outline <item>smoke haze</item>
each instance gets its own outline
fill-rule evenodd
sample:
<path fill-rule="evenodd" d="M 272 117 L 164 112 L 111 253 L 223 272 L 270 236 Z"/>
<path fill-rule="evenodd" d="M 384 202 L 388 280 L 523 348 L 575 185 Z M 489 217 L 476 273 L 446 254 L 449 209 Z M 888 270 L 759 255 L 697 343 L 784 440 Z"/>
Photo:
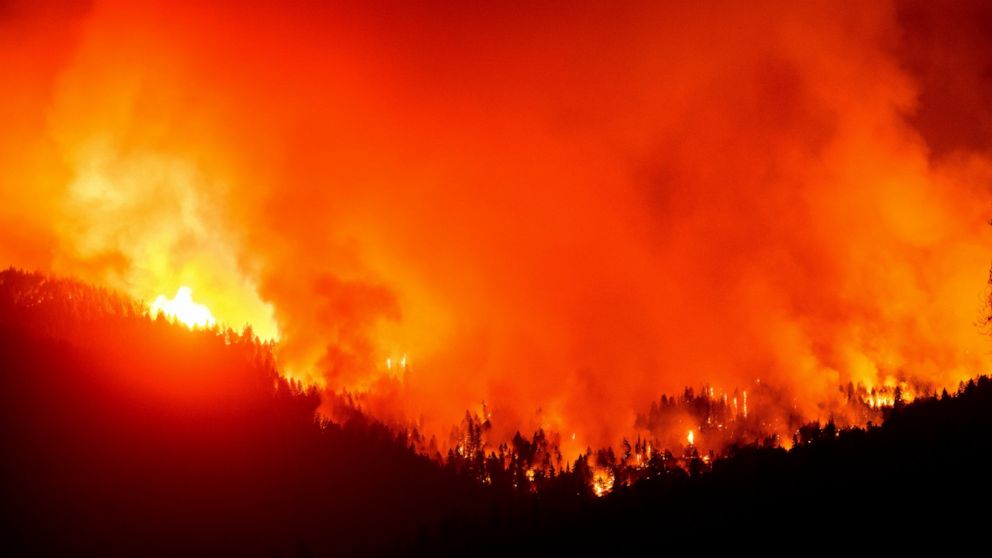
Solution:
<path fill-rule="evenodd" d="M 992 199 L 992 10 L 981 3 L 740 3 L 663 6 L 657 2 L 467 4 L 462 2 L 382 3 L 141 3 L 106 1 L 77 4 L 0 1 L 0 196 L 0 262 L 80 276 L 148 301 L 186 284 L 219 320 L 278 341 L 277 355 L 286 374 L 356 394 L 375 415 L 444 436 L 464 413 L 486 405 L 499 436 L 544 427 L 576 436 L 571 449 L 615 443 L 659 394 L 706 383 L 727 391 L 759 380 L 784 388 L 800 414 L 826 419 L 841 385 L 913 382 L 939 387 L 988 371 L 992 358 L 983 325 L 992 241 L 988 225 Z"/>

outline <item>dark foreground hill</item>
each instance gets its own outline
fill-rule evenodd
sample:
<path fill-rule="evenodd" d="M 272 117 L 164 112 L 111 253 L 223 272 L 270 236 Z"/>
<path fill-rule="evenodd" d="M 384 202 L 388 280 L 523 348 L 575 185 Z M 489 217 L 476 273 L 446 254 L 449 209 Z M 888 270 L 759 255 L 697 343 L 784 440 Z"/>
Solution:
<path fill-rule="evenodd" d="M 988 521 L 992 430 L 992 381 L 982 377 L 947 397 L 921 400 L 892 410 L 883 426 L 838 432 L 829 425 L 804 427 L 795 450 L 743 446 L 705 472 L 691 475 L 678 468 L 595 499 L 576 471 L 535 494 L 476 482 L 472 477 L 413 452 L 404 437 L 358 414 L 343 424 L 319 424 L 313 419 L 319 396 L 280 379 L 268 348 L 248 335 L 225 331 L 194 331 L 148 318 L 128 299 L 80 283 L 10 270 L 0 273 L 0 481 L 4 555 L 126 556 L 342 556 L 371 554 L 552 555 L 633 548 L 648 554 L 664 554 L 679 546 L 733 545 L 742 548 L 806 539 L 819 546 L 868 532 L 889 546 L 889 537 L 941 536 L 949 525 L 966 533 L 971 520 Z M 901 536 L 881 525 L 897 525 Z"/>
<path fill-rule="evenodd" d="M 302 393 L 278 376 L 266 348 L 251 338 L 227 332 L 193 332 L 166 322 L 147 319 L 125 299 L 70 281 L 58 281 L 7 271 L 0 280 L 0 427 L 2 438 L 3 545 L 19 551 L 13 555 L 232 555 L 363 554 L 390 550 L 475 500 L 479 487 L 440 468 L 435 462 L 417 455 L 388 430 L 358 416 L 344 425 L 318 425 L 313 418 L 318 402 L 316 393 Z"/>

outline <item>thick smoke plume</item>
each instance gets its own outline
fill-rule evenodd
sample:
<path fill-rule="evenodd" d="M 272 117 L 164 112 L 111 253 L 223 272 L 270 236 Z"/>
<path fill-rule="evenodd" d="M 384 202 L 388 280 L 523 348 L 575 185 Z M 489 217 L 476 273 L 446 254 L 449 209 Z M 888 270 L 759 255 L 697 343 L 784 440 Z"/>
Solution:
<path fill-rule="evenodd" d="M 142 3 L 107 1 L 78 4 L 0 1 L 0 196 L 0 259 L 11 264 L 77 275 L 149 301 L 187 284 L 218 319 L 279 341 L 278 356 L 285 373 L 356 394 L 374 414 L 444 436 L 467 410 L 491 412 L 498 435 L 544 427 L 563 433 L 571 451 L 616 442 L 659 394 L 707 384 L 728 392 L 759 380 L 784 390 L 783 404 L 809 418 L 828 418 L 842 384 L 947 386 L 990 368 L 989 342 L 981 327 L 992 241 L 989 229 L 992 131 L 992 15 L 987 5 L 912 3 L 704 3 L 663 7 L 660 3 L 381 3 Z"/>

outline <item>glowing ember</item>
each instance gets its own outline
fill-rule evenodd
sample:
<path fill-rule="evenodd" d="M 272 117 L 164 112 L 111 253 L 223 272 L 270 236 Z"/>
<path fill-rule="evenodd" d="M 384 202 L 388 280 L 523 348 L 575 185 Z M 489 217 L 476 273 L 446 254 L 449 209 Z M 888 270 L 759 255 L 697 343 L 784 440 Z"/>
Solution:
<path fill-rule="evenodd" d="M 613 472 L 607 468 L 595 468 L 593 475 L 593 480 L 592 487 L 594 492 L 597 497 L 601 497 L 611 492 L 614 485 L 615 480 Z"/>
<path fill-rule="evenodd" d="M 171 320 L 181 322 L 191 329 L 195 327 L 206 327 L 215 325 L 216 321 L 209 309 L 204 305 L 194 302 L 192 298 L 192 290 L 186 286 L 180 286 L 174 298 L 168 299 L 163 295 L 159 295 L 151 304 L 150 309 L 152 318 L 161 313 Z"/>
<path fill-rule="evenodd" d="M 693 430 L 689 430 L 687 435 L 687 439 L 688 443 L 690 446 L 694 444 L 694 432 Z"/>
<path fill-rule="evenodd" d="M 402 370 L 406 370 L 408 366 L 408 360 L 407 355 L 405 352 L 397 362 L 393 357 L 387 357 L 385 362 L 387 370 L 393 370 L 394 365 L 398 365 L 398 368 Z"/>

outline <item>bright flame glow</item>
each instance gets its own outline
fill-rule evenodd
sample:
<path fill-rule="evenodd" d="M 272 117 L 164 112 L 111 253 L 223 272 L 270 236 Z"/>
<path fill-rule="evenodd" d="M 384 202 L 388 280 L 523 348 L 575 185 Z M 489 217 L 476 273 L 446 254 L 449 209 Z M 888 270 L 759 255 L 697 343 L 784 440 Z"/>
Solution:
<path fill-rule="evenodd" d="M 171 320 L 181 322 L 191 329 L 195 327 L 206 327 L 215 325 L 216 321 L 209 309 L 204 305 L 194 302 L 192 298 L 192 290 L 186 286 L 180 286 L 174 298 L 168 299 L 163 295 L 159 295 L 151 304 L 150 309 L 153 318 L 157 316 L 160 312 Z"/>
<path fill-rule="evenodd" d="M 688 443 L 690 446 L 694 444 L 694 434 L 693 430 L 689 430 L 687 435 L 687 439 Z"/>
<path fill-rule="evenodd" d="M 607 468 L 602 468 L 596 467 L 593 472 L 593 482 L 592 486 L 594 492 L 597 497 L 601 497 L 611 492 L 614 485 L 615 479 L 613 472 Z"/>
<path fill-rule="evenodd" d="M 401 357 L 397 359 L 392 356 L 390 356 L 385 359 L 386 369 L 391 371 L 394 367 L 394 364 L 399 370 L 405 371 L 408 367 L 408 358 L 406 353 L 403 353 Z"/>

